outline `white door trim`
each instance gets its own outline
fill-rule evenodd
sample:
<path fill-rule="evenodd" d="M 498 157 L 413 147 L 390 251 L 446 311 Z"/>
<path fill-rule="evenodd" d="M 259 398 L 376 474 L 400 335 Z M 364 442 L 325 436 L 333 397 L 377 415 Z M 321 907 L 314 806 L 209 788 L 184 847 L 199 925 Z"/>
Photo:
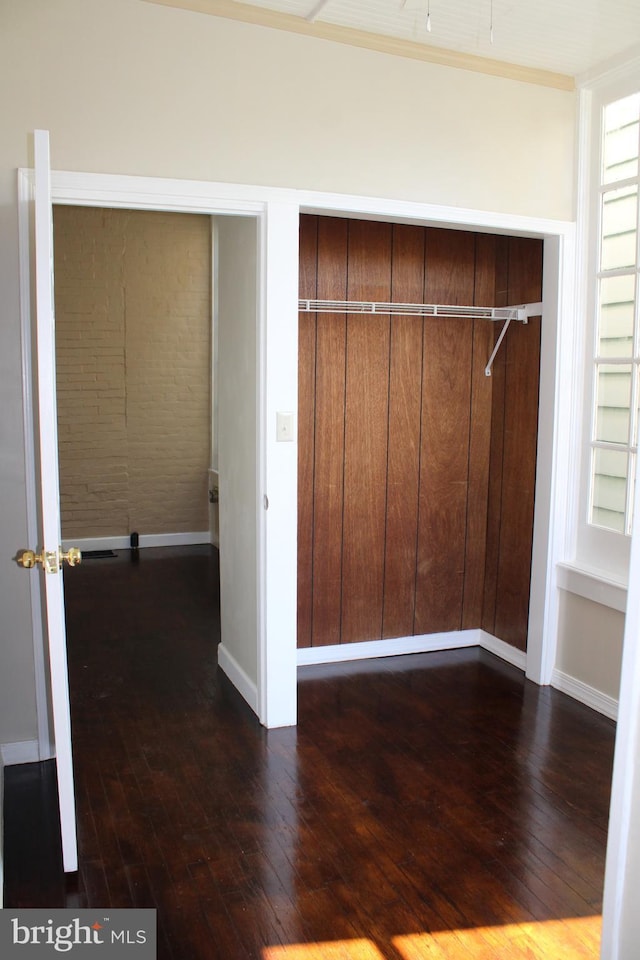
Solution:
<path fill-rule="evenodd" d="M 571 225 L 563 234 L 545 237 L 543 272 L 543 293 L 544 315 L 542 320 L 535 505 L 526 676 L 541 685 L 550 685 L 556 659 L 559 607 L 557 575 L 558 563 L 567 557 L 567 531 L 566 518 L 569 511 L 570 489 L 567 479 L 576 467 L 571 461 L 574 449 L 570 439 L 574 408 L 580 399 L 575 392 L 576 369 L 581 362 L 575 351 L 577 316 L 574 306 L 575 250 L 576 238 L 575 227 Z"/>
<path fill-rule="evenodd" d="M 265 218 L 265 203 L 250 199 L 219 197 L 217 191 L 208 191 L 206 197 L 190 182 L 167 182 L 135 177 L 135 189 L 127 177 L 104 178 L 100 175 L 62 174 L 51 172 L 52 202 L 62 205 L 104 206 L 126 208 L 202 213 L 207 215 L 242 216 L 254 217 L 259 225 Z M 33 170 L 20 168 L 18 175 L 20 250 L 20 279 L 25 461 L 27 514 L 27 529 L 34 545 L 37 540 L 38 500 L 35 479 L 36 462 L 33 399 L 32 340 L 31 333 L 31 286 L 30 203 L 34 188 Z M 31 577 L 31 615 L 33 636 L 39 759 L 46 759 L 56 754 L 50 722 L 49 677 L 47 669 L 42 620 L 43 601 L 39 578 Z M 258 647 L 258 681 L 261 675 L 261 662 L 266 656 L 263 615 L 259 625 L 261 629 Z M 264 565 L 262 565 L 258 582 L 259 608 L 264 609 Z M 264 332 L 261 338 L 260 370 L 264 371 Z M 259 703 L 270 701 L 265 689 L 259 692 Z M 259 470 L 264 473 L 261 458 L 264 454 L 259 437 Z M 262 308 L 260 314 L 261 329 L 265 327 L 266 317 Z M 260 515 L 258 519 L 259 535 L 265 531 Z M 259 227 L 258 232 L 261 243 L 265 231 Z M 261 274 L 259 287 L 262 291 L 265 285 Z M 264 413 L 260 412 L 260 423 L 264 423 Z M 264 259 L 261 254 L 261 273 Z"/>
<path fill-rule="evenodd" d="M 37 413 L 38 435 L 38 468 L 35 483 L 39 490 L 38 541 L 33 545 L 49 563 L 42 559 L 42 570 L 36 570 L 34 575 L 40 579 L 44 599 L 43 620 L 46 626 L 49 674 L 51 689 L 51 713 L 56 751 L 56 768 L 63 865 L 65 872 L 77 871 L 77 839 L 75 794 L 73 770 L 63 582 L 60 556 L 60 520 L 58 442 L 57 436 L 53 266 L 53 211 L 51 189 L 49 133 L 43 130 L 35 130 L 34 135 L 33 255 L 32 260 L 35 315 L 34 340 L 36 347 L 34 371 L 38 386 L 32 409 Z"/>
<path fill-rule="evenodd" d="M 259 610 L 266 647 L 261 663 L 260 690 L 268 692 L 268 696 L 259 695 L 259 717 L 266 727 L 295 725 L 297 717 L 297 442 L 276 442 L 276 419 L 278 410 L 297 412 L 298 369 L 298 344 L 299 204 L 291 200 L 269 199 L 264 223 L 265 237 L 262 247 L 266 257 L 263 273 L 265 284 L 261 297 L 265 319 L 262 325 L 264 355 L 261 434 L 264 489 L 268 496 L 268 508 L 262 510 L 264 552 L 261 561 L 266 572 L 263 605 Z"/>

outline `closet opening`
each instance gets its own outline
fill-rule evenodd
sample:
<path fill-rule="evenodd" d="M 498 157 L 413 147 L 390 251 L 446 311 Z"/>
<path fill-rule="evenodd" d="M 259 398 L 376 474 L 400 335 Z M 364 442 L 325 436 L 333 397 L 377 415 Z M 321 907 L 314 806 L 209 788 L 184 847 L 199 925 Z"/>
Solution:
<path fill-rule="evenodd" d="M 538 426 L 541 317 L 510 325 L 487 377 L 485 370 L 503 326 L 482 318 L 304 311 L 299 316 L 298 610 L 299 662 L 347 658 L 344 644 L 368 644 L 357 655 L 377 656 L 436 644 L 462 647 L 483 640 L 524 665 L 528 635 Z M 374 301 L 382 303 L 471 305 L 498 308 L 542 301 L 543 240 L 439 228 L 303 214 L 300 221 L 300 297 L 305 300 Z"/>

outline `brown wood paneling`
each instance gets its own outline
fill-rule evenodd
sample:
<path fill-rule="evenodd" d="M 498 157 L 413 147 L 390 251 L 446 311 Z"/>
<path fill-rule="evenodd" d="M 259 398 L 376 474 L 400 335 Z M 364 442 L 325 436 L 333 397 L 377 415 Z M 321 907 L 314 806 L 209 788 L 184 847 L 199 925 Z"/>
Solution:
<path fill-rule="evenodd" d="M 413 634 L 419 478 L 423 319 L 417 317 L 393 316 L 391 328 L 389 402 L 388 459 L 383 633 L 384 638 L 407 636 Z M 393 229 L 393 268 L 391 298 L 394 302 L 421 303 L 424 297 L 425 230 L 419 227 L 396 225 Z"/>
<path fill-rule="evenodd" d="M 299 313 L 298 398 L 298 562 L 297 646 L 306 647 L 311 646 L 312 620 L 313 564 L 313 507 L 315 392 L 316 314 Z M 315 299 L 317 284 L 317 248 L 318 216 L 303 216 L 300 222 L 300 270 L 299 293 L 301 298 Z"/>
<path fill-rule="evenodd" d="M 430 303 L 451 304 L 473 304 L 474 288 L 475 254 L 475 234 L 463 231 L 428 228 L 426 232 L 425 263 L 425 300 Z M 462 322 L 465 330 L 464 321 L 452 320 L 451 325 Z"/>
<path fill-rule="evenodd" d="M 521 649 L 526 649 L 529 604 L 537 442 L 540 350 L 540 318 L 534 318 L 526 325 L 513 323 L 505 340 L 506 352 L 505 415 L 502 496 L 495 632 L 502 639 Z M 542 294 L 542 241 L 517 238 L 509 238 L 509 281 L 508 296 L 511 303 L 539 301 Z"/>
<path fill-rule="evenodd" d="M 345 448 L 342 607 L 342 643 L 379 639 L 382 634 L 387 455 L 390 317 L 353 315 L 348 318 Z M 391 289 L 391 224 L 352 221 L 349 225 L 348 299 L 389 301 Z"/>
<path fill-rule="evenodd" d="M 316 366 L 316 435 L 314 491 L 314 544 L 313 561 L 314 577 L 312 645 L 338 644 L 341 640 L 342 554 L 345 404 L 346 348 L 346 315 L 322 314 L 318 316 Z M 318 276 L 317 295 L 319 299 L 345 299 L 347 295 L 347 221 L 335 218 L 320 218 L 318 236 Z"/>
<path fill-rule="evenodd" d="M 424 323 L 421 452 L 416 609 L 414 628 L 416 634 L 460 629 L 462 619 L 468 475 L 468 447 L 473 326 L 471 320 L 427 319 Z M 425 297 L 427 302 L 458 304 L 471 303 L 474 294 L 475 236 L 469 233 L 428 229 L 426 234 Z"/>
<path fill-rule="evenodd" d="M 501 325 L 478 321 L 327 314 L 300 320 L 299 645 L 334 644 L 479 626 L 522 648 L 526 642 L 535 475 L 540 324 L 513 325 L 487 379 L 483 371 Z M 540 298 L 541 244 L 533 241 L 379 223 L 303 217 L 301 235 L 301 295 L 318 298 L 505 305 Z"/>
<path fill-rule="evenodd" d="M 471 412 L 469 436 L 469 474 L 462 629 L 481 627 L 484 589 L 487 531 L 487 510 L 491 437 L 491 417 L 492 377 L 485 376 L 485 368 L 494 343 L 494 330 L 491 322 L 482 319 L 473 321 L 473 348 L 472 361 Z M 481 306 L 495 306 L 496 266 L 496 237 L 478 234 L 476 242 L 475 281 L 474 304 Z"/>
<path fill-rule="evenodd" d="M 496 596 L 497 590 L 501 516 L 502 488 L 502 469 L 504 438 L 505 384 L 505 352 L 502 348 L 495 358 L 492 370 L 492 411 L 488 493 L 487 508 L 487 531 L 482 628 L 491 634 L 495 634 Z M 508 293 L 508 237 L 496 237 L 496 270 L 496 306 L 506 306 Z M 494 343 L 501 330 L 497 327 L 491 331 Z"/>

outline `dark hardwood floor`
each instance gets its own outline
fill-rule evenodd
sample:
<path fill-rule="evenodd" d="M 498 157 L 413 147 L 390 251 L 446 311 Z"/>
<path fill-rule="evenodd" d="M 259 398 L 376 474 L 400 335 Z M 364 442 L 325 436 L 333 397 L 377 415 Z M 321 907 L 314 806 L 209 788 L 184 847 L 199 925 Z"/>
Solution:
<path fill-rule="evenodd" d="M 87 561 L 65 578 L 80 864 L 77 876 L 63 880 L 52 812 L 56 804 L 52 762 L 7 769 L 5 906 L 157 906 L 161 960 L 452 960 L 597 958 L 615 724 L 552 689 L 535 687 L 515 669 L 476 649 L 301 669 L 298 728 L 265 731 L 216 666 L 215 647 L 218 632 L 217 555 L 207 547 L 143 552 L 135 565 L 124 552 L 115 559 Z"/>

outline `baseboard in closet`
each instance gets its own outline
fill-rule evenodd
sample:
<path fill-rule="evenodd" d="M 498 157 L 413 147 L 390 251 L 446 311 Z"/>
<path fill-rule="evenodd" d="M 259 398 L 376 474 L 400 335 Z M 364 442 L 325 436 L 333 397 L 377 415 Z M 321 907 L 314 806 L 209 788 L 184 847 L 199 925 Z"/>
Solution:
<path fill-rule="evenodd" d="M 515 647 L 498 638 L 484 630 L 479 631 L 480 636 L 479 645 L 484 649 L 523 671 L 526 671 L 527 663 L 527 657 L 526 652 Z"/>
<path fill-rule="evenodd" d="M 297 650 L 297 662 L 299 666 L 317 664 L 431 652 L 479 646 L 498 656 L 524 671 L 526 667 L 526 653 L 514 648 L 483 630 L 471 629 L 374 641 L 336 645 L 302 648 Z"/>
<path fill-rule="evenodd" d="M 302 648 L 297 651 L 297 666 L 338 662 L 458 649 L 479 646 L 522 671 L 526 671 L 526 653 L 481 629 L 473 629 L 358 643 Z M 556 669 L 552 675 L 551 685 L 555 688 L 611 719 L 617 719 L 618 702 L 600 691 Z"/>

